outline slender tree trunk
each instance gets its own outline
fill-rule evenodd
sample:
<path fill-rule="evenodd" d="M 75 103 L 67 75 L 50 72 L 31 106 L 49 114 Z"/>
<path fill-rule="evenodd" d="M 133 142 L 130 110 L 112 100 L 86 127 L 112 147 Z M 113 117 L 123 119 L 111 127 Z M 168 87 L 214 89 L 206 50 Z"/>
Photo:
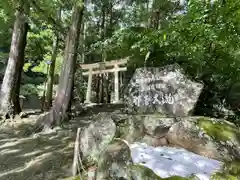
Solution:
<path fill-rule="evenodd" d="M 57 52 L 58 48 L 59 40 L 58 36 L 55 36 L 53 40 L 53 50 L 51 60 L 51 64 L 48 66 L 50 66 L 48 72 L 47 83 L 46 94 L 44 105 L 44 109 L 43 107 L 44 111 L 45 111 L 49 110 L 52 105 L 52 100 L 53 88 L 54 74 L 55 70 L 55 66 L 58 50 Z"/>
<path fill-rule="evenodd" d="M 103 1 L 102 10 L 102 15 L 101 28 L 100 30 L 101 40 L 104 40 L 106 32 L 106 5 Z M 100 74 L 99 77 L 99 97 L 100 103 L 104 103 L 104 85 L 105 79 L 104 74 Z M 102 61 L 105 61 L 106 60 L 106 56 L 104 50 L 102 50 Z"/>
<path fill-rule="evenodd" d="M 13 118 L 15 114 L 20 112 L 21 110 L 19 100 L 19 93 L 21 77 L 22 70 L 24 63 L 24 52 L 25 50 L 27 33 L 28 31 L 27 14 L 29 11 L 29 6 L 24 1 L 20 1 L 15 13 L 16 17 L 14 24 L 14 26 L 10 51 L 8 62 L 2 84 L 0 94 L 0 105 L 1 111 L 5 118 Z"/>
<path fill-rule="evenodd" d="M 113 6 L 112 1 L 109 1 L 108 6 L 108 10 L 107 14 L 108 20 L 108 25 L 106 22 L 105 29 L 105 38 L 111 36 L 113 31 Z M 104 85 L 105 89 L 105 91 L 106 103 L 110 103 L 111 92 L 110 89 L 110 74 L 106 74 L 105 79 Z M 105 50 L 104 53 L 105 58 L 107 58 L 107 54 Z"/>
<path fill-rule="evenodd" d="M 59 126 L 60 122 L 68 117 L 67 111 L 68 111 L 70 103 L 71 103 L 72 92 L 74 83 L 74 76 L 76 64 L 77 54 L 77 50 L 79 43 L 79 37 L 82 17 L 83 15 L 84 5 L 83 0 L 81 4 L 77 1 L 74 6 L 73 8 L 72 21 L 71 19 L 72 24 L 69 30 L 66 40 L 66 44 L 65 49 L 63 66 L 61 70 L 62 71 L 60 77 L 59 85 L 57 95 L 54 101 L 54 104 L 50 112 L 43 116 L 38 119 L 36 130 L 38 131 L 43 129 L 44 128 L 50 128 L 57 124 Z"/>
<path fill-rule="evenodd" d="M 15 90 L 13 94 L 13 102 L 14 110 L 15 114 L 18 114 L 22 111 L 22 107 L 20 105 L 20 98 L 19 100 L 20 92 L 21 80 L 23 72 L 22 70 L 24 65 L 24 55 L 25 49 L 27 42 L 27 33 L 29 29 L 29 27 L 28 23 L 25 23 L 24 26 L 25 26 L 24 28 L 25 30 L 23 36 L 23 45 L 21 47 L 19 60 L 18 73 L 17 80 L 15 86 Z"/>
<path fill-rule="evenodd" d="M 149 3 L 147 4 L 148 14 L 149 12 L 148 21 L 148 27 L 151 28 L 152 26 L 152 16 L 153 12 L 152 14 L 153 5 L 154 1 L 153 3 L 154 0 L 150 0 L 146 3 Z"/>
<path fill-rule="evenodd" d="M 81 44 L 81 63 L 85 63 L 85 48 L 86 40 L 86 36 L 88 25 L 86 20 L 84 19 L 83 20 L 82 25 L 81 29 L 82 27 L 82 34 L 80 38 Z"/>
<path fill-rule="evenodd" d="M 151 3 L 150 7 L 151 9 L 151 15 L 149 21 L 149 27 L 156 29 L 160 28 L 159 27 L 160 13 L 160 8 L 158 4 L 159 2 L 157 0 L 153 0 L 149 3 Z"/>
<path fill-rule="evenodd" d="M 53 85 L 55 70 L 55 68 L 56 60 L 58 52 L 59 38 L 59 33 L 57 32 L 54 33 L 53 43 L 53 47 L 51 61 L 48 73 L 47 81 L 46 96 L 44 99 L 45 100 L 44 105 L 44 111 L 46 111 L 50 109 L 52 105 L 53 86 Z M 61 9 L 59 9 L 59 11 L 57 15 L 57 18 L 60 23 L 61 19 Z"/>

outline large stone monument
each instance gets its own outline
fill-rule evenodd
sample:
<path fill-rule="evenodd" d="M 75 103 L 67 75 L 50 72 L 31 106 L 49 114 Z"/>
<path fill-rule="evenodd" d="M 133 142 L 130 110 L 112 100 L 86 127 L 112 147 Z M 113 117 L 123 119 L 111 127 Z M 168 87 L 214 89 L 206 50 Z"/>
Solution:
<path fill-rule="evenodd" d="M 126 105 L 129 111 L 133 113 L 139 113 L 143 114 L 152 113 L 158 113 L 169 116 L 175 117 L 180 116 L 180 117 L 189 115 L 189 113 L 194 107 L 197 101 L 203 87 L 203 85 L 199 83 L 194 82 L 190 80 L 184 75 L 183 71 L 177 63 L 172 65 L 168 65 L 160 68 L 142 68 L 136 69 L 134 74 L 127 87 L 126 92 L 124 99 Z"/>

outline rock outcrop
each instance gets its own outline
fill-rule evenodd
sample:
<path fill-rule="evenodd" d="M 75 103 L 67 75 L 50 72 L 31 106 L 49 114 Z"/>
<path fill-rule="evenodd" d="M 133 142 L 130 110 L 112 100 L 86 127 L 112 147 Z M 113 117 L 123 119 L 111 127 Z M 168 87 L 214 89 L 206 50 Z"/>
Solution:
<path fill-rule="evenodd" d="M 131 151 L 126 143 L 118 140 L 116 140 L 109 144 L 109 146 L 105 149 L 103 150 L 99 159 L 97 168 L 96 179 L 124 179 L 128 180 L 127 179 L 131 178 L 131 170 L 129 167 L 134 164 L 131 158 Z"/>
<path fill-rule="evenodd" d="M 128 146 L 137 142 L 144 143 L 150 146 L 165 146 L 185 149 L 196 154 L 213 159 L 224 161 L 228 160 L 228 161 L 240 158 L 239 153 L 239 129 L 234 125 L 226 121 L 211 118 L 201 117 L 187 117 L 179 119 L 166 117 L 154 114 L 152 115 L 135 115 L 122 114 L 117 113 L 101 113 L 94 118 L 89 126 L 84 129 L 81 135 L 81 149 L 85 167 L 95 167 L 95 175 L 96 180 L 107 179 L 107 177 L 111 179 L 128 179 L 137 176 L 136 179 L 141 180 L 144 173 L 148 172 L 145 165 L 143 172 L 137 172 L 142 165 L 133 163 L 130 147 Z M 149 179 L 152 179 L 150 177 L 155 175 L 149 175 Z M 184 177 L 189 179 L 191 177 Z"/>
<path fill-rule="evenodd" d="M 158 68 L 140 68 L 136 70 L 127 88 L 126 87 L 125 103 L 127 106 L 129 111 L 133 113 L 156 113 L 165 114 L 169 116 L 188 116 L 193 109 L 197 101 L 203 87 L 203 85 L 199 83 L 192 81 L 185 76 L 182 70 L 178 64 L 174 64 Z"/>
<path fill-rule="evenodd" d="M 106 148 L 110 142 L 114 139 L 116 131 L 116 125 L 109 114 L 105 113 L 101 113 L 94 118 L 92 123 L 81 132 L 80 141 L 80 149 L 82 154 L 83 160 L 84 161 L 86 166 L 89 167 L 96 164 L 98 162 L 99 156 L 102 150 Z"/>
<path fill-rule="evenodd" d="M 228 161 L 233 160 L 236 158 L 240 158 L 240 131 L 235 125 L 228 122 L 224 120 L 220 120 L 211 118 L 201 117 L 189 117 L 178 122 L 173 125 L 169 130 L 167 137 L 168 141 L 172 144 L 178 145 L 193 152 L 210 158 L 215 159 L 222 161 Z"/>
<path fill-rule="evenodd" d="M 125 100 L 127 111 L 118 111 L 101 113 L 94 117 L 91 124 L 84 128 L 81 134 L 80 149 L 85 168 L 91 170 L 92 176 L 88 176 L 88 180 L 104 180 L 108 179 L 115 180 L 129 180 L 127 179 L 141 180 L 150 179 L 154 180 L 167 177 L 170 179 L 193 179 L 208 180 L 212 174 L 215 179 L 219 177 L 223 179 L 226 176 L 240 177 L 240 172 L 227 167 L 234 162 L 239 162 L 240 156 L 240 131 L 238 127 L 224 120 L 204 117 L 199 117 L 189 116 L 194 108 L 200 94 L 203 85 L 187 79 L 178 65 L 172 65 L 161 68 L 148 68 L 137 69 L 127 89 Z M 149 152 L 136 155 L 133 146 L 137 143 L 146 144 L 146 148 L 138 146 L 142 152 Z M 166 165 L 156 168 L 160 161 L 165 162 Z M 214 173 L 219 170 L 223 163 L 226 163 L 221 172 Z M 159 156 L 159 150 L 163 152 Z M 156 155 L 153 160 L 154 153 Z M 142 158 L 146 160 L 138 160 Z M 160 158 L 159 162 L 156 158 Z M 164 167 L 168 165 L 172 167 Z"/>

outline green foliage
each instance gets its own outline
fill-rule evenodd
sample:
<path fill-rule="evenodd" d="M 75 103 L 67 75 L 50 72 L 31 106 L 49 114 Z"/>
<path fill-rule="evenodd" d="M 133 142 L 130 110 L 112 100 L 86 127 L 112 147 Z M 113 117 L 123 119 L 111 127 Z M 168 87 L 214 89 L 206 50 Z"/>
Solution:
<path fill-rule="evenodd" d="M 134 177 L 138 177 L 138 179 L 143 179 L 160 180 L 196 180 L 198 179 L 193 173 L 192 175 L 188 177 L 172 176 L 168 178 L 162 178 L 157 175 L 152 170 L 145 166 L 141 165 L 131 165 L 133 166 L 128 167 L 132 169 L 132 175 L 133 173 Z"/>
<path fill-rule="evenodd" d="M 39 65 L 32 68 L 31 70 L 34 72 L 40 72 L 44 74 L 47 74 L 48 72 L 49 66 L 46 61 L 41 61 Z"/>
<path fill-rule="evenodd" d="M 0 8 L 0 28 L 1 26 L 0 33 L 0 48 L 3 47 L 8 47 L 10 44 L 11 38 L 12 26 L 14 17 L 13 15 L 13 11 L 11 11 L 11 8 L 6 8 L 9 7 L 9 4 L 8 4 L 1 2 L 0 3 L 0 7 L 6 7 L 4 8 Z"/>
<path fill-rule="evenodd" d="M 43 84 L 38 85 L 32 84 L 25 84 L 21 86 L 20 91 L 20 95 L 24 96 L 25 97 L 32 95 L 37 95 L 39 97 L 43 97 L 45 89 L 45 83 Z M 57 85 L 54 85 L 53 88 L 53 96 L 55 96 L 56 95 Z"/>
<path fill-rule="evenodd" d="M 92 45 L 92 50 L 95 51 L 103 49 L 107 51 L 108 56 L 115 57 L 133 55 L 128 69 L 134 69 L 145 65 L 145 55 L 151 50 L 150 57 L 146 62 L 146 66 L 161 66 L 174 63 L 179 63 L 191 79 L 204 83 L 205 87 L 196 109 L 196 113 L 211 113 L 205 115 L 213 115 L 213 104 L 223 104 L 223 100 L 227 99 L 229 87 L 234 83 L 239 81 L 240 73 L 239 71 L 240 67 L 239 54 L 240 28 L 239 13 L 240 3 L 236 1 L 229 1 L 224 4 L 220 1 L 214 1 L 212 4 L 205 1 L 189 1 L 186 14 L 174 14 L 178 8 L 177 4 L 175 9 L 168 6 L 163 7 L 175 10 L 165 14 L 169 21 L 161 21 L 159 30 L 146 27 L 140 27 L 138 22 L 133 26 L 123 28 L 114 32 L 113 36 L 101 42 L 98 42 Z M 227 106 L 231 105 L 227 101 Z M 142 10 L 135 9 L 137 12 Z M 210 109 L 208 112 L 206 109 Z"/>
<path fill-rule="evenodd" d="M 22 86 L 21 85 L 20 93 L 21 95 L 26 96 L 30 95 L 31 94 L 38 94 L 38 90 L 36 86 L 32 84 L 26 84 Z"/>
<path fill-rule="evenodd" d="M 32 63 L 25 63 L 23 69 L 24 72 L 29 71 L 27 70 L 31 67 Z"/>
<path fill-rule="evenodd" d="M 87 87 L 87 82 L 84 81 L 84 77 L 82 75 L 82 71 L 81 69 L 77 69 L 75 75 L 75 79 L 74 86 L 75 84 L 74 91 L 74 99 L 78 99 L 81 103 L 81 101 L 85 95 Z"/>
<path fill-rule="evenodd" d="M 221 171 L 222 172 L 216 172 L 213 176 L 212 174 L 211 180 L 220 180 L 224 179 L 233 180 L 237 180 L 239 178 L 240 174 L 240 164 L 239 160 L 234 160 L 236 161 L 228 162 L 224 163 L 223 167 Z"/>
<path fill-rule="evenodd" d="M 213 115 L 213 104 L 221 104 L 237 113 L 240 105 L 237 100 L 238 94 L 231 85 L 239 81 L 240 73 L 240 63 L 239 59 L 240 55 L 240 10 L 240 2 L 231 0 L 229 1 L 198 1 L 194 0 L 188 1 L 184 6 L 180 5 L 178 1 L 172 1 L 168 0 L 160 1 L 133 0 L 129 1 L 115 1 L 104 0 L 98 1 L 94 0 L 86 3 L 87 7 L 84 13 L 84 25 L 87 29 L 81 34 L 85 38 L 79 42 L 83 44 L 79 50 L 79 53 L 84 53 L 85 57 L 85 63 L 90 63 L 102 60 L 102 52 L 106 53 L 106 60 L 119 59 L 127 56 L 131 56 L 131 60 L 128 65 L 129 74 L 133 73 L 135 68 L 145 66 L 162 66 L 168 64 L 176 63 L 180 64 L 190 78 L 199 82 L 205 83 L 204 89 L 196 108 L 196 114 Z M 52 41 L 55 33 L 59 33 L 61 38 L 58 57 L 56 62 L 55 75 L 59 74 L 61 66 L 63 50 L 65 45 L 63 40 L 66 35 L 66 31 L 70 21 L 71 10 L 74 3 L 80 3 L 82 6 L 82 0 L 75 1 L 71 0 L 66 2 L 51 0 L 41 0 L 39 1 L 29 1 L 32 7 L 32 11 L 30 17 L 30 31 L 28 35 L 25 59 L 24 71 L 28 73 L 28 77 L 24 77 L 24 83 L 32 83 L 36 85 L 42 84 L 46 81 L 45 76 L 47 74 L 48 66 L 46 62 L 51 60 L 52 50 Z M 14 13 L 16 1 L 8 1 L 0 2 L 0 47 L 9 47 L 14 18 Z M 80 94 L 84 94 L 85 88 L 80 75 L 76 75 L 76 80 L 77 88 L 74 90 Z M 153 28 L 151 23 L 158 10 L 160 14 L 159 19 L 159 28 Z M 57 10 L 62 8 L 62 21 L 57 22 Z M 103 20 L 103 10 L 105 17 L 105 29 L 101 24 Z M 145 63 L 145 57 L 148 52 L 150 56 Z M 102 34 L 103 30 L 106 31 L 103 39 Z M 184 13 L 179 13 L 179 10 L 185 10 Z M 217 112 L 216 115 L 220 116 L 221 112 Z"/>
<path fill-rule="evenodd" d="M 43 60 L 44 60 L 44 56 L 51 54 L 51 46 L 53 37 L 53 33 L 51 29 L 46 25 L 43 24 L 40 28 L 34 24 L 32 24 L 31 30 L 32 31 L 28 33 L 27 45 L 26 50 L 26 60 L 30 62 L 38 63 Z"/>
<path fill-rule="evenodd" d="M 35 66 L 32 68 L 31 69 L 32 72 L 36 72 L 40 73 L 47 74 L 50 66 L 49 62 L 50 64 L 51 60 L 51 55 L 47 55 L 43 58 L 45 59 L 44 61 L 40 61 L 39 65 Z M 55 66 L 55 75 L 59 75 L 60 73 L 62 61 L 62 57 L 57 57 Z M 25 63 L 24 67 L 24 71 L 27 71 L 32 64 L 33 63 Z"/>
<path fill-rule="evenodd" d="M 226 121 L 222 120 L 222 121 L 217 123 L 208 119 L 209 118 L 199 118 L 198 121 L 198 126 L 202 128 L 209 136 L 219 141 L 221 141 L 225 142 L 229 140 L 238 142 L 239 141 L 238 139 L 240 136 L 239 128 L 237 128 L 233 125 Z"/>

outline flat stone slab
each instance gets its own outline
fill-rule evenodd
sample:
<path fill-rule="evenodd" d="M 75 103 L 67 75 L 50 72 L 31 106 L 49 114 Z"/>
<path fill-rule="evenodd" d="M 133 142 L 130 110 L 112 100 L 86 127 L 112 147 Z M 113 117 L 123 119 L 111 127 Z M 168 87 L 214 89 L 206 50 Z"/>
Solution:
<path fill-rule="evenodd" d="M 160 68 L 138 68 L 131 79 L 125 92 L 124 102 L 127 106 L 129 111 L 136 113 L 158 113 L 169 116 L 188 116 L 192 109 L 193 110 L 201 92 L 203 85 L 199 83 L 193 81 L 189 79 L 184 75 L 183 71 L 177 63 L 172 65 L 168 65 Z"/>
<path fill-rule="evenodd" d="M 184 149 L 169 147 L 155 147 L 149 146 L 143 143 L 135 143 L 130 145 L 132 159 L 135 164 L 139 164 L 149 168 L 159 176 L 162 178 L 168 178 L 173 176 L 188 177 L 194 175 L 201 180 L 209 180 L 211 175 L 217 171 L 221 170 L 223 163 L 219 161 L 195 154 Z"/>

